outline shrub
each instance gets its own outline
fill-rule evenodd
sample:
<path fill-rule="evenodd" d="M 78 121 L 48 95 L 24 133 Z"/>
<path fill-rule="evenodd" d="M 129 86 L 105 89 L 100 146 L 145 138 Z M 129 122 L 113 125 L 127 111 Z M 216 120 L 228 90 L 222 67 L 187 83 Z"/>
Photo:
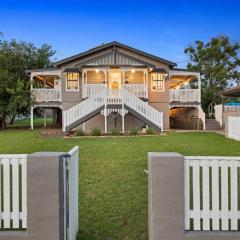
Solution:
<path fill-rule="evenodd" d="M 82 129 L 78 129 L 75 133 L 76 136 L 84 136 L 85 134 L 85 133 Z"/>
<path fill-rule="evenodd" d="M 111 134 L 114 136 L 120 135 L 120 133 L 119 129 L 114 128 L 114 129 L 111 130 Z"/>
<path fill-rule="evenodd" d="M 151 135 L 151 134 L 155 134 L 155 129 L 153 128 L 147 128 L 146 130 L 146 134 Z"/>
<path fill-rule="evenodd" d="M 93 131 L 91 131 L 93 136 L 100 136 L 101 134 L 101 129 L 96 127 L 91 130 Z"/>
<path fill-rule="evenodd" d="M 129 132 L 130 135 L 137 135 L 138 133 L 138 129 L 136 128 L 131 128 Z"/>

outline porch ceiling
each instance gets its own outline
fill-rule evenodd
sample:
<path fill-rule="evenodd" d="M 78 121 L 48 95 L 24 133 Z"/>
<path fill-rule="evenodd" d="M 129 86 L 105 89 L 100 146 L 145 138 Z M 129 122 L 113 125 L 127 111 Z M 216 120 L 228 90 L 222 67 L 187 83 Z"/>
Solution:
<path fill-rule="evenodd" d="M 184 82 L 188 82 L 194 79 L 196 79 L 196 76 L 173 76 L 171 77 L 170 78 L 170 88 L 175 88 L 179 85 L 183 84 Z"/>

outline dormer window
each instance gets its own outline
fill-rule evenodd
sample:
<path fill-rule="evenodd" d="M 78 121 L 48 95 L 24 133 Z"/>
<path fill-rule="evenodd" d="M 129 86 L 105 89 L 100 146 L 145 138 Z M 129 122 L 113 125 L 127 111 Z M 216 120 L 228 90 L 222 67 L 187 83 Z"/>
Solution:
<path fill-rule="evenodd" d="M 165 91 L 165 80 L 166 74 L 158 73 L 151 73 L 151 82 L 152 90 L 155 91 Z"/>
<path fill-rule="evenodd" d="M 66 75 L 66 90 L 69 91 L 78 91 L 79 89 L 79 72 L 67 72 Z"/>

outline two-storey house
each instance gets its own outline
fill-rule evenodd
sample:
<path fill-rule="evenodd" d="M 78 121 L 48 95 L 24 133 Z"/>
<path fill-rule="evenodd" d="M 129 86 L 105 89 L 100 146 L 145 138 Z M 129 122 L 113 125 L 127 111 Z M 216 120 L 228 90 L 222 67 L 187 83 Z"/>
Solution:
<path fill-rule="evenodd" d="M 41 108 L 45 109 L 49 108 L 54 110 L 54 118 L 57 123 L 61 124 L 63 131 L 68 131 L 80 126 L 86 131 L 90 131 L 94 127 L 98 127 L 107 132 L 113 128 L 117 128 L 124 132 L 134 127 L 141 128 L 144 126 L 151 126 L 160 131 L 166 130 L 171 127 L 176 128 L 193 129 L 201 125 L 204 129 L 205 121 L 205 116 L 201 108 L 201 90 L 200 73 L 176 68 L 176 63 L 167 60 L 117 42 L 111 42 L 91 49 L 87 51 L 56 62 L 54 68 L 30 70 L 32 93 L 36 102 L 31 109 L 31 126 L 33 129 L 33 112 L 35 108 Z"/>

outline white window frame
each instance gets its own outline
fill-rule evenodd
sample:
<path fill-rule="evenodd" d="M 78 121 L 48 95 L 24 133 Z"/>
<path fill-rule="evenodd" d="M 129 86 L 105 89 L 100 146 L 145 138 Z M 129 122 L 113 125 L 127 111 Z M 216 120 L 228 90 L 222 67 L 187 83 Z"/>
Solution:
<path fill-rule="evenodd" d="M 160 73 L 151 73 L 151 77 L 150 75 L 151 79 L 151 91 L 156 92 L 165 92 L 165 86 L 166 78 L 166 74 Z M 158 75 L 162 75 L 163 79 L 162 82 L 163 80 L 163 89 L 154 89 L 153 86 L 154 88 L 153 83 L 154 81 L 158 81 L 158 80 L 153 80 L 153 75 L 156 75 L 154 74 Z M 159 82 L 160 81 L 162 80 L 159 80 Z"/>
<path fill-rule="evenodd" d="M 80 75 L 78 72 L 78 88 L 76 89 L 68 89 L 68 78 L 67 77 L 69 73 L 72 73 L 70 72 L 68 73 L 66 73 L 65 76 L 65 81 L 66 91 L 71 92 L 76 92 L 80 90 Z"/>

